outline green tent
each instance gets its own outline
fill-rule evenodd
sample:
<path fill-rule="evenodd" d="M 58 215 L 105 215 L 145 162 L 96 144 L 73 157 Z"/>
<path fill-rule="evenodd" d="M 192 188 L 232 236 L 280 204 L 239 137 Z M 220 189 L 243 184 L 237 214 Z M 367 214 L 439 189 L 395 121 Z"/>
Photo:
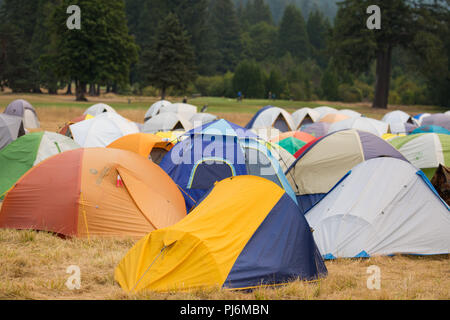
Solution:
<path fill-rule="evenodd" d="M 81 147 L 71 139 L 60 134 L 49 132 L 35 132 L 23 136 L 12 142 L 0 151 L 0 198 L 2 198 L 27 171 L 40 162 L 56 154 Z"/>
<path fill-rule="evenodd" d="M 279 145 L 293 155 L 304 146 L 306 145 L 306 142 L 305 142 L 294 137 L 288 137 L 278 142 Z"/>
<path fill-rule="evenodd" d="M 418 168 L 420 168 L 431 181 L 439 165 L 450 166 L 450 135 L 433 133 L 424 133 L 422 134 L 414 134 L 402 137 L 398 137 L 388 141 L 392 145 L 403 154 L 405 158 Z"/>

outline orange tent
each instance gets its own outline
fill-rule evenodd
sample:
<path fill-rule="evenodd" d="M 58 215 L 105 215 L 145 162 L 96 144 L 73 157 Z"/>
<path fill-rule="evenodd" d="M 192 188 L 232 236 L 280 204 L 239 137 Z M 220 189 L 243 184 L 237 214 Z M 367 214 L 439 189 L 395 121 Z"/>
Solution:
<path fill-rule="evenodd" d="M 351 118 L 348 116 L 343 114 L 331 113 L 324 116 L 324 117 L 319 120 L 319 122 L 335 123 L 340 121 L 345 120 Z"/>
<path fill-rule="evenodd" d="M 280 134 L 277 138 L 272 139 L 271 142 L 276 142 L 292 137 L 302 141 L 306 143 L 308 143 L 316 139 L 315 138 L 315 137 L 305 132 L 295 131 L 290 131 L 292 132 L 288 132 Z"/>
<path fill-rule="evenodd" d="M 99 236 L 143 237 L 153 230 L 170 226 L 181 220 L 186 214 L 184 199 L 177 186 L 159 166 L 132 152 L 123 150 L 102 148 L 90 148 L 68 151 L 49 158 L 27 172 L 6 196 L 0 212 L 0 228 L 44 230 L 62 235 L 82 237 Z"/>
<path fill-rule="evenodd" d="M 107 148 L 112 148 L 132 151 L 150 159 L 155 163 L 159 164 L 165 154 L 170 151 L 174 144 L 165 140 L 157 135 L 145 133 L 137 133 L 124 136 L 111 143 Z"/>

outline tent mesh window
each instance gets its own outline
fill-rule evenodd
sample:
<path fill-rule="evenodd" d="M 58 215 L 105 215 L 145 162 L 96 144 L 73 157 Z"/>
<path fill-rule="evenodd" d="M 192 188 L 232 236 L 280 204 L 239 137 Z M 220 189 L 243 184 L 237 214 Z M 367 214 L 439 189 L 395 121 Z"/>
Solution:
<path fill-rule="evenodd" d="M 194 169 L 192 182 L 188 186 L 189 189 L 208 189 L 212 187 L 214 183 L 233 176 L 233 170 L 229 163 L 224 162 L 226 161 L 221 162 L 220 160 L 214 160 L 214 162 L 207 161 L 205 160 L 198 165 Z"/>

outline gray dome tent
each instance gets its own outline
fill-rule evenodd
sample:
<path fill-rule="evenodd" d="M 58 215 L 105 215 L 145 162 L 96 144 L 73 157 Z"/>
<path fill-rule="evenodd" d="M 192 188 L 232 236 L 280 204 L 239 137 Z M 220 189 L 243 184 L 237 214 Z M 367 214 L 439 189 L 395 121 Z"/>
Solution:
<path fill-rule="evenodd" d="M 6 114 L 0 114 L 0 149 L 1 149 L 19 137 L 25 134 L 22 121 L 19 117 L 15 116 L 11 116 Z"/>
<path fill-rule="evenodd" d="M 24 129 L 36 129 L 40 127 L 40 125 L 36 111 L 32 105 L 27 101 L 22 99 L 18 99 L 10 103 L 5 110 L 4 113 L 8 115 L 20 117 L 22 118 Z"/>

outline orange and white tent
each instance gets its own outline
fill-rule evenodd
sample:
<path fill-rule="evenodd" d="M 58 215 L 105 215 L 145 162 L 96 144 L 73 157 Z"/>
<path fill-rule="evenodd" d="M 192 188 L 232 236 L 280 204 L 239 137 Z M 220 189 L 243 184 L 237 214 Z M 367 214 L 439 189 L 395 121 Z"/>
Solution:
<path fill-rule="evenodd" d="M 109 148 L 90 148 L 68 151 L 49 158 L 27 172 L 6 196 L 0 212 L 0 228 L 17 229 L 27 229 L 47 231 L 70 237 L 110 236 L 140 238 L 154 230 L 170 226 L 181 220 L 186 214 L 184 199 L 179 189 L 166 173 L 154 163 L 133 152 Z"/>

